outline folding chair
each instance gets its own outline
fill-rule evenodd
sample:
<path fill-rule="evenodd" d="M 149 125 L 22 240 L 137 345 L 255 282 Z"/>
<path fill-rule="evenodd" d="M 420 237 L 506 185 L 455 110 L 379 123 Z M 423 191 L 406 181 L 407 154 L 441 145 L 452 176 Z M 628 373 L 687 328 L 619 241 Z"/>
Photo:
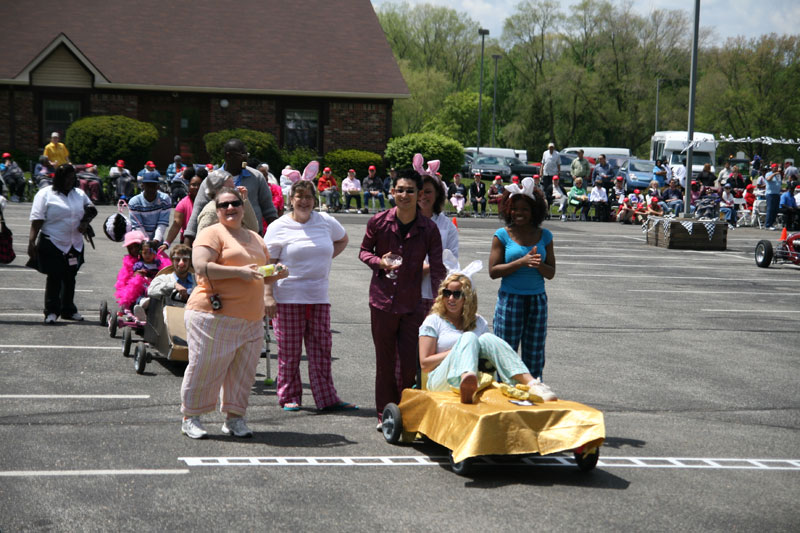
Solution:
<path fill-rule="evenodd" d="M 767 203 L 765 199 L 757 199 L 754 203 L 752 214 L 751 223 L 752 227 L 758 224 L 759 229 L 763 228 L 765 224 L 766 212 L 766 207 Z"/>
<path fill-rule="evenodd" d="M 744 198 L 734 198 L 734 204 L 736 211 L 736 223 L 737 227 L 749 226 L 752 225 L 752 212 L 746 208 L 746 202 Z"/>

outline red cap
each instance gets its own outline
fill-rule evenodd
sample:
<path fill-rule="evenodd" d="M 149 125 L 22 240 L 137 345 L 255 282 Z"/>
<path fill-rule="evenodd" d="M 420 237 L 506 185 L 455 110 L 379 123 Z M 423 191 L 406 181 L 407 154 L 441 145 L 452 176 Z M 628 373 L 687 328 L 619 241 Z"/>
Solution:
<path fill-rule="evenodd" d="M 323 170 L 323 172 L 331 172 L 331 168 L 329 167 L 325 167 Z"/>
<path fill-rule="evenodd" d="M 85 168 L 88 169 L 94 166 L 92 163 L 88 162 L 85 164 Z"/>
<path fill-rule="evenodd" d="M 3 153 L 2 158 L 7 159 L 11 159 L 11 157 L 12 157 L 10 153 L 6 152 L 7 153 Z"/>
<path fill-rule="evenodd" d="M 151 161 L 147 161 L 145 164 L 145 166 L 151 167 L 155 167 L 155 164 Z"/>
<path fill-rule="evenodd" d="M 659 198 L 653 197 L 651 199 L 651 203 L 653 204 L 657 204 L 659 200 L 657 199 Z"/>
<path fill-rule="evenodd" d="M 116 162 L 116 166 L 120 167 L 124 167 L 125 165 L 125 164 L 124 160 L 121 159 Z"/>
<path fill-rule="evenodd" d="M 697 185 L 698 183 L 697 181 L 693 180 L 691 181 L 691 185 Z"/>
<path fill-rule="evenodd" d="M 776 169 L 780 167 L 779 166 L 777 163 L 773 163 L 771 166 L 772 169 Z"/>
<path fill-rule="evenodd" d="M 616 181 L 624 181 L 624 180 L 622 176 L 617 176 L 616 179 Z"/>
<path fill-rule="evenodd" d="M 376 167 L 374 165 L 370 165 L 368 168 L 368 170 L 376 170 Z"/>
<path fill-rule="evenodd" d="M 355 170 L 354 169 L 350 169 L 349 168 L 348 173 L 352 173 L 355 174 Z"/>
<path fill-rule="evenodd" d="M 496 175 L 494 178 L 494 180 L 498 180 L 499 178 L 501 181 L 502 177 L 500 175 Z"/>
<path fill-rule="evenodd" d="M 515 175 L 516 176 L 512 176 L 512 182 L 517 183 L 519 182 L 519 177 Z"/>
<path fill-rule="evenodd" d="M 559 180 L 559 176 L 555 175 L 557 176 L 553 176 L 553 181 Z M 537 177 L 536 175 L 535 177 Z"/>
<path fill-rule="evenodd" d="M 207 170 L 213 170 L 213 164 L 209 163 L 207 164 L 206 165 Z"/>
<path fill-rule="evenodd" d="M 533 179 L 540 179 L 540 175 L 536 174 L 534 174 L 533 177 Z M 556 177 L 555 175 L 553 179 L 558 179 L 557 175 Z"/>
<path fill-rule="evenodd" d="M 634 194 L 638 194 L 636 195 L 640 194 L 640 190 L 639 189 L 635 189 L 634 192 Z"/>

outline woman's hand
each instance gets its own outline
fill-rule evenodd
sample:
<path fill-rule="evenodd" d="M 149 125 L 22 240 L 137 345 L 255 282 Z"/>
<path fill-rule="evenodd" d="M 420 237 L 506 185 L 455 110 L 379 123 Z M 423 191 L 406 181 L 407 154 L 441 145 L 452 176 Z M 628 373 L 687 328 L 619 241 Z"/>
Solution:
<path fill-rule="evenodd" d="M 29 241 L 28 245 L 27 252 L 28 255 L 31 260 L 35 260 L 37 257 L 37 251 L 35 243 L 35 241 Z"/>
<path fill-rule="evenodd" d="M 535 245 L 528 253 L 517 261 L 520 261 L 522 266 L 526 266 L 530 268 L 538 268 L 542 263 L 541 259 L 541 255 L 537 253 L 537 248 Z"/>
<path fill-rule="evenodd" d="M 274 284 L 278 280 L 284 279 L 289 276 L 289 269 L 284 265 L 280 263 L 276 263 L 276 269 L 281 268 L 275 275 L 264 277 L 264 283 L 268 285 Z"/>
<path fill-rule="evenodd" d="M 249 281 L 260 280 L 265 277 L 257 270 L 258 265 L 254 264 L 250 264 L 245 266 L 235 267 L 235 272 L 236 276 L 245 281 Z"/>
<path fill-rule="evenodd" d="M 246 187 L 242 186 L 237 186 L 236 189 L 240 194 L 241 195 L 243 200 L 247 200 L 248 198 L 248 191 Z"/>
<path fill-rule="evenodd" d="M 265 309 L 266 315 L 270 318 L 274 318 L 277 313 L 277 304 L 273 296 L 265 294 L 264 301 L 265 305 Z"/>

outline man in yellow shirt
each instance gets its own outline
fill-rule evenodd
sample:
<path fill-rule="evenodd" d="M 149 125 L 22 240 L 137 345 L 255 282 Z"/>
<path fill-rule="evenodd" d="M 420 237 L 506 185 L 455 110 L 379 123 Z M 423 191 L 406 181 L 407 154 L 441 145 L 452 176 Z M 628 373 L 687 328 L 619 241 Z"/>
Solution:
<path fill-rule="evenodd" d="M 58 132 L 53 132 L 51 135 L 51 142 L 45 146 L 44 154 L 55 168 L 57 168 L 61 165 L 69 162 L 69 152 L 65 145 L 60 142 L 60 136 Z"/>

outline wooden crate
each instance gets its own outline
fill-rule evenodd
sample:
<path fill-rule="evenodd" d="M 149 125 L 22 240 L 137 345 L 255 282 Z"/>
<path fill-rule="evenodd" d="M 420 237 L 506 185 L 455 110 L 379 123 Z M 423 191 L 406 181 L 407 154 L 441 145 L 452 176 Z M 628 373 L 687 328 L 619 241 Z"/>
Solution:
<path fill-rule="evenodd" d="M 709 239 L 709 231 L 706 226 L 707 222 L 683 219 L 649 217 L 646 235 L 647 244 L 660 247 L 674 249 L 705 250 L 726 250 L 728 225 L 726 221 L 710 221 L 713 225 L 713 234 Z M 691 223 L 691 232 L 686 228 L 682 222 Z M 669 227 L 666 232 L 664 226 Z"/>

